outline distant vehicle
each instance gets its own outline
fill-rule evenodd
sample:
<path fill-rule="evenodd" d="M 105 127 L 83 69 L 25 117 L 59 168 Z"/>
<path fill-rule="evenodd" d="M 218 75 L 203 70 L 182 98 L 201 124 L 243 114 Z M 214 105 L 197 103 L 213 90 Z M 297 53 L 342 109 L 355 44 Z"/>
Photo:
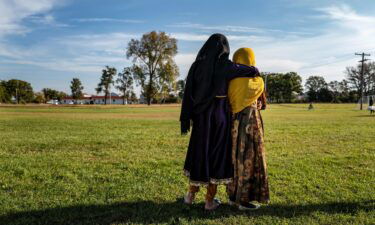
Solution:
<path fill-rule="evenodd" d="M 59 103 L 59 101 L 57 100 L 49 100 L 51 101 L 47 101 L 46 104 L 58 105 Z"/>

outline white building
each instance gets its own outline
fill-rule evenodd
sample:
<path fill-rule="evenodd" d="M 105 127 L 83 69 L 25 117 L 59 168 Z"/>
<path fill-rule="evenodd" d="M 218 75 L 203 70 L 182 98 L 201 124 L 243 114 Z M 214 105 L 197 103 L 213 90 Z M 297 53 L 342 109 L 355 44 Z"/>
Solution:
<path fill-rule="evenodd" d="M 77 100 L 75 100 L 71 97 L 66 97 L 61 100 L 61 104 L 105 104 L 105 96 L 85 95 L 83 95 L 85 96 Z M 109 105 L 110 104 L 117 104 L 115 105 L 127 104 L 126 98 L 124 103 L 123 98 L 117 95 L 113 95 L 112 93 L 112 95 L 107 97 L 106 103 Z"/>

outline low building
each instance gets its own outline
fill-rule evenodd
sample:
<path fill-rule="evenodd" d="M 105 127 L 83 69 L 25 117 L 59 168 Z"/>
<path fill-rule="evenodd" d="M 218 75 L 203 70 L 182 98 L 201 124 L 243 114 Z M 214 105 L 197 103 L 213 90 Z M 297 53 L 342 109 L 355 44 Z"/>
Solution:
<path fill-rule="evenodd" d="M 88 95 L 84 95 L 82 98 L 75 100 L 71 97 L 69 96 L 62 99 L 60 103 L 63 104 L 105 104 L 105 96 Z M 106 104 L 117 104 L 115 105 L 127 104 L 127 100 L 125 98 L 125 103 L 122 97 L 117 95 L 112 95 L 107 97 Z"/>

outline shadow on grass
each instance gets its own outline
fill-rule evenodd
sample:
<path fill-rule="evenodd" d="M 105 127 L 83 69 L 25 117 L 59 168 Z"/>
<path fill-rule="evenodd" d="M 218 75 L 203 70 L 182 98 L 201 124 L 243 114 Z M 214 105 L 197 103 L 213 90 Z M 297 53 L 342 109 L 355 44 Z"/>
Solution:
<path fill-rule="evenodd" d="M 289 218 L 303 216 L 307 216 L 312 213 L 317 212 L 321 212 L 329 214 L 355 214 L 359 211 L 363 211 L 367 212 L 375 210 L 375 200 L 363 202 L 340 202 L 298 205 L 291 205 L 273 204 L 264 207 L 256 211 L 246 212 L 241 212 L 234 208 L 227 205 L 222 205 L 217 211 L 210 213 L 203 212 L 203 204 L 198 204 L 191 206 L 182 205 L 181 201 L 161 203 L 157 203 L 150 201 L 144 201 L 128 203 L 120 203 L 108 205 L 78 205 L 74 206 L 22 212 L 12 213 L 0 216 L 0 224 L 102 224 L 104 225 L 116 223 L 163 223 L 174 224 L 179 223 L 180 219 L 192 220 L 193 219 L 211 219 L 227 217 L 239 215 L 245 215 L 252 217 L 270 216 L 280 218 Z"/>
<path fill-rule="evenodd" d="M 367 115 L 359 115 L 354 117 L 371 117 L 375 118 L 375 114 L 369 114 Z"/>

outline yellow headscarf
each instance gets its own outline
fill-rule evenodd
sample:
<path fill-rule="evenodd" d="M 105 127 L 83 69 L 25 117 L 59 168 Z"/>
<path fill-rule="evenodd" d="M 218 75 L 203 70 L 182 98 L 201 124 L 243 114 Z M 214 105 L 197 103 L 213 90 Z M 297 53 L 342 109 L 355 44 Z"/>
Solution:
<path fill-rule="evenodd" d="M 264 90 L 264 83 L 262 77 L 256 77 L 254 78 L 237 78 L 232 80 L 229 84 L 228 96 L 233 113 L 237 113 L 241 111 L 245 108 L 256 102 L 259 97 L 260 97 Z M 249 66 L 255 66 L 255 54 L 251 48 L 240 48 L 234 53 L 233 58 L 233 62 Z"/>

